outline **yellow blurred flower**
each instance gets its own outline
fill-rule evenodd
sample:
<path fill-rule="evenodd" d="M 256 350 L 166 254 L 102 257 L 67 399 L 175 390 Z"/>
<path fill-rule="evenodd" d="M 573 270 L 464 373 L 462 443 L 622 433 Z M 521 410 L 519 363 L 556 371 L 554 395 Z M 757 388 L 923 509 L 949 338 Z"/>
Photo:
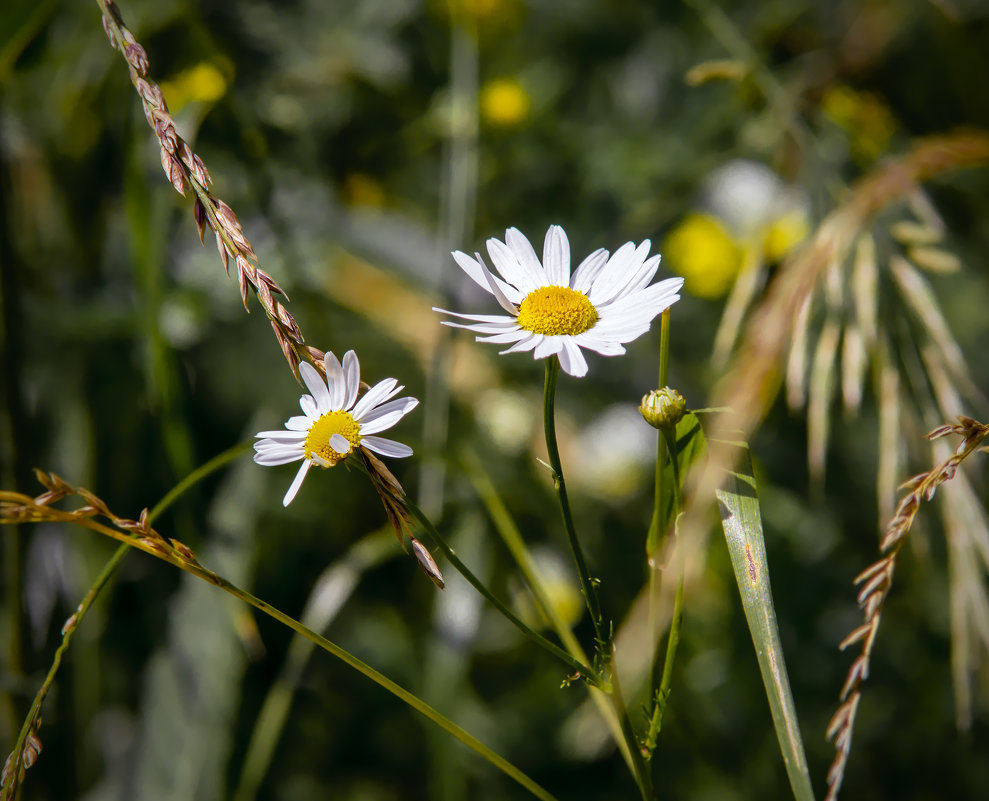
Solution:
<path fill-rule="evenodd" d="M 513 0 L 447 0 L 446 7 L 450 16 L 455 19 L 473 18 L 478 20 L 487 19 L 505 14 L 510 9 L 506 7 L 514 5 Z"/>
<path fill-rule="evenodd" d="M 872 162 L 886 150 L 896 128 L 896 121 L 889 107 L 879 96 L 869 92 L 861 92 L 845 85 L 835 85 L 826 90 L 821 101 L 821 110 L 830 120 L 848 133 L 852 154 L 857 161 L 864 163 Z"/>
<path fill-rule="evenodd" d="M 511 127 L 523 122 L 528 116 L 530 108 L 530 99 L 528 94 L 517 80 L 510 78 L 502 78 L 490 81 L 483 86 L 480 95 L 480 106 L 482 118 L 491 125 L 499 127 Z"/>
<path fill-rule="evenodd" d="M 808 214 L 801 208 L 795 208 L 784 214 L 773 221 L 766 227 L 763 237 L 763 252 L 767 262 L 778 262 L 782 260 L 809 235 L 810 229 Z"/>
<path fill-rule="evenodd" d="M 668 235 L 663 246 L 664 262 L 673 272 L 684 277 L 686 290 L 695 296 L 711 299 L 725 295 L 731 287 L 741 267 L 742 261 L 742 251 L 727 229 L 717 218 L 705 214 L 693 213 L 686 216 L 678 226 Z"/>
<path fill-rule="evenodd" d="M 163 81 L 160 86 L 170 110 L 177 114 L 183 107 L 192 102 L 214 103 L 226 93 L 227 81 L 216 65 L 206 62 L 202 62 L 179 73 L 169 80 Z"/>

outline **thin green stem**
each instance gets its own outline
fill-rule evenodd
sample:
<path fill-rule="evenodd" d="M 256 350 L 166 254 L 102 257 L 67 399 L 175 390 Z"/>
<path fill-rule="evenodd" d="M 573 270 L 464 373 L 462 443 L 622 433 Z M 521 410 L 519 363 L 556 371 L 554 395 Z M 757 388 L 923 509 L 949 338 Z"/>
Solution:
<path fill-rule="evenodd" d="M 656 747 L 671 689 L 673 667 L 680 637 L 684 589 L 684 578 L 682 565 L 679 571 L 663 669 L 659 687 L 656 694 L 648 732 L 645 743 L 645 749 L 650 759 Z M 681 481 L 676 452 L 676 439 L 675 430 L 663 429 L 662 433 L 670 456 L 673 472 L 674 520 L 678 517 L 682 509 Z"/>
<path fill-rule="evenodd" d="M 124 559 L 131 547 L 128 543 L 123 542 L 110 558 L 74 613 L 63 626 L 62 641 L 54 654 L 52 663 L 44 681 L 37 692 L 31 707 L 25 719 L 12 752 L 15 756 L 10 775 L 12 779 L 3 789 L 0 801 L 7 801 L 16 792 L 26 739 L 37 724 L 42 706 L 53 684 L 62 661 L 74 634 L 94 602 Z M 193 471 L 168 492 L 148 513 L 149 526 L 185 492 L 194 485 L 227 464 L 251 447 L 251 442 L 243 442 L 228 449 Z"/>
<path fill-rule="evenodd" d="M 278 609 L 202 566 L 197 562 L 181 558 L 170 551 L 163 551 L 136 540 L 134 546 L 219 588 L 286 626 L 362 674 L 448 732 L 543 801 L 557 801 L 557 799 L 519 769 L 410 692 L 342 648 Z M 76 524 L 125 542 L 133 541 L 130 535 L 87 518 L 73 520 Z"/>
<path fill-rule="evenodd" d="M 214 457 L 191 472 L 174 486 L 149 512 L 149 523 L 152 523 L 185 492 L 197 483 L 251 449 L 253 441 L 244 441 L 233 446 Z"/>
<path fill-rule="evenodd" d="M 416 519 L 458 572 L 512 624 L 527 637 L 580 673 L 596 686 L 601 686 L 604 680 L 596 671 L 528 626 L 490 592 L 484 584 L 459 558 L 421 509 L 406 497 L 403 501 L 407 509 Z"/>
<path fill-rule="evenodd" d="M 657 454 L 654 487 L 654 506 L 646 543 L 646 553 L 649 564 L 653 566 L 660 546 L 663 532 L 662 502 L 665 495 L 664 486 L 664 476 L 667 451 L 661 437 L 657 431 Z M 670 341 L 670 309 L 666 309 L 661 316 L 661 329 L 658 389 L 664 388 L 668 382 Z"/>
<path fill-rule="evenodd" d="M 651 773 L 646 763 L 629 716 L 622 692 L 617 669 L 612 671 L 612 685 L 613 691 L 610 697 L 619 720 L 622 733 L 631 755 L 633 776 L 643 801 L 654 801 L 655 797 Z M 615 655 L 612 653 L 612 663 Z"/>
<path fill-rule="evenodd" d="M 648 618 L 651 658 L 650 663 L 655 671 L 657 667 L 659 648 L 660 570 L 660 564 L 665 522 L 663 513 L 664 499 L 666 497 L 665 480 L 667 449 L 662 435 L 657 430 L 656 441 L 656 460 L 654 486 L 654 505 L 645 545 L 649 576 L 648 599 Z M 659 365 L 659 389 L 666 387 L 668 381 L 669 363 L 671 310 L 666 308 L 661 317 L 661 327 Z M 653 674 L 653 686 L 657 684 L 659 677 Z"/>
<path fill-rule="evenodd" d="M 474 451 L 467 451 L 463 459 L 464 470 L 484 504 L 495 527 L 519 568 L 532 592 L 536 604 L 543 612 L 568 652 L 577 659 L 584 662 L 588 661 L 587 655 L 561 613 L 558 605 L 553 602 L 534 562 L 532 555 L 510 513 L 488 476 Z M 633 758 L 622 729 L 621 717 L 614 705 L 612 695 L 589 683 L 588 690 L 592 700 L 604 719 L 630 770 L 634 772 Z"/>
<path fill-rule="evenodd" d="M 14 757 L 7 782 L 3 787 L 0 799 L 7 801 L 17 792 L 20 782 L 26 739 L 38 724 L 41 708 L 54 681 L 63 657 L 71 642 L 74 633 L 103 588 L 115 572 L 130 549 L 130 545 L 122 544 L 116 550 L 76 610 L 63 627 L 62 641 L 56 650 L 48 673 L 37 693 L 22 727 L 12 753 Z"/>
<path fill-rule="evenodd" d="M 546 360 L 544 391 L 544 417 L 545 437 L 550 466 L 553 471 L 554 484 L 560 505 L 564 525 L 579 578 L 582 592 L 593 625 L 597 651 L 602 655 L 607 654 L 610 638 L 606 637 L 602 629 L 603 622 L 599 603 L 592 579 L 589 574 L 581 546 L 576 533 L 568 498 L 557 441 L 555 425 L 555 395 L 560 366 L 558 358 L 554 356 Z"/>
<path fill-rule="evenodd" d="M 605 636 L 599 601 L 577 535 L 569 502 L 556 435 L 555 420 L 555 396 L 560 367 L 559 359 L 554 356 L 546 360 L 544 391 L 544 416 L 545 436 L 549 461 L 554 474 L 554 484 L 559 501 L 564 525 L 594 630 L 597 652 L 603 664 L 613 662 L 614 643 L 610 633 Z M 651 801 L 653 794 L 651 777 L 644 761 L 621 694 L 616 670 L 611 670 L 609 675 L 612 702 L 620 722 L 621 732 L 630 752 L 633 776 L 644 801 Z"/>

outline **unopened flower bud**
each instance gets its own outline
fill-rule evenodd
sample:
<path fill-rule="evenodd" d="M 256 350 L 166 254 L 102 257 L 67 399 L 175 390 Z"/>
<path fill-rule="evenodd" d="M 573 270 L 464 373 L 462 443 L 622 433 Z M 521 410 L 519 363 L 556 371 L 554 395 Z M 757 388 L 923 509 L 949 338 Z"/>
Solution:
<path fill-rule="evenodd" d="M 639 410 L 645 421 L 658 430 L 673 430 L 686 411 L 686 402 L 682 395 L 674 389 L 667 387 L 657 390 L 653 390 L 642 398 Z"/>

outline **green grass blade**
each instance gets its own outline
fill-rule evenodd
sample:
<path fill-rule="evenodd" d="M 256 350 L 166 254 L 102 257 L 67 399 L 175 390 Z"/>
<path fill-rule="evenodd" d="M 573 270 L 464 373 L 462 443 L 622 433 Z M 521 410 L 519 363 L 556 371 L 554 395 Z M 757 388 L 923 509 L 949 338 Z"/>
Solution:
<path fill-rule="evenodd" d="M 758 496 L 748 448 L 739 463 L 738 472 L 730 473 L 724 489 L 717 491 L 725 536 L 768 699 L 781 753 L 796 801 L 813 801 L 814 797 L 794 703 L 785 666 L 771 591 Z"/>

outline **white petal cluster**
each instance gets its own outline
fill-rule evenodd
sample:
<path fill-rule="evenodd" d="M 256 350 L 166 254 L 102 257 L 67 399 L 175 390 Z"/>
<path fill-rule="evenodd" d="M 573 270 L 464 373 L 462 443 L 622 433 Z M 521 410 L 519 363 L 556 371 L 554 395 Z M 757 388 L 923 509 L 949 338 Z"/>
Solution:
<path fill-rule="evenodd" d="M 462 323 L 443 321 L 447 325 L 468 329 L 478 334 L 477 341 L 511 345 L 501 353 L 532 351 L 535 359 L 558 356 L 563 370 L 576 378 L 586 375 L 588 368 L 582 348 L 608 356 L 624 354 L 624 345 L 648 331 L 652 320 L 679 299 L 683 278 L 671 278 L 650 285 L 659 267 L 660 255 L 648 256 L 650 244 L 648 239 L 637 245 L 629 241 L 611 255 L 604 248 L 594 251 L 571 273 L 569 242 L 563 228 L 553 225 L 547 230 L 541 262 L 527 238 L 516 228 L 507 229 L 504 243 L 495 237 L 488 240 L 487 249 L 497 274 L 488 269 L 479 254 L 472 257 L 461 251 L 452 253 L 458 264 L 474 282 L 493 295 L 507 315 L 464 314 L 440 309 L 435 310 L 470 322 Z M 596 323 L 580 333 L 551 335 L 528 330 L 519 324 L 519 305 L 534 291 L 549 287 L 566 287 L 587 297 L 597 316 Z"/>
<path fill-rule="evenodd" d="M 410 397 L 392 400 L 404 387 L 393 378 L 383 380 L 370 389 L 359 400 L 360 368 L 356 354 L 351 350 L 344 355 L 342 364 L 332 352 L 326 352 L 324 359 L 326 380 L 310 365 L 304 362 L 299 365 L 300 374 L 311 394 L 302 395 L 299 402 L 304 415 L 290 417 L 283 430 L 263 431 L 255 435 L 261 439 L 255 443 L 255 462 L 261 465 L 272 466 L 304 460 L 283 500 L 286 507 L 295 497 L 307 473 L 314 463 L 326 468 L 333 465 L 312 452 L 307 456 L 307 440 L 313 427 L 326 415 L 336 412 L 346 412 L 358 427 L 358 446 L 388 457 L 406 457 L 412 455 L 412 449 L 406 445 L 375 435 L 392 427 L 418 405 L 418 400 Z M 342 458 L 353 449 L 352 442 L 337 432 L 325 442 Z"/>

